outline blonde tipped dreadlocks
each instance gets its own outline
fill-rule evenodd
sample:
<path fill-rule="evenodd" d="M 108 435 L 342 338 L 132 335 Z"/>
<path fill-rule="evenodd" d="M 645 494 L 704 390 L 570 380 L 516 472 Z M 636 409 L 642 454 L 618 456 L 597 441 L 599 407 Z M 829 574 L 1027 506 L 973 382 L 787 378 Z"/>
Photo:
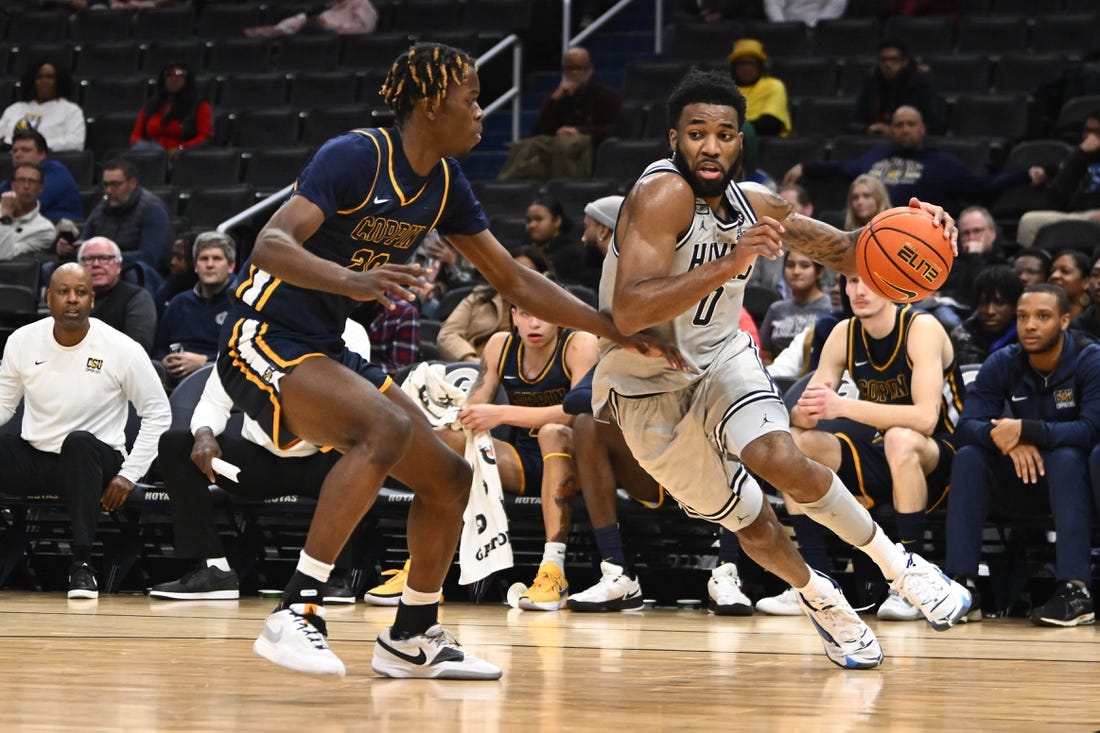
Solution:
<path fill-rule="evenodd" d="M 450 83 L 461 84 L 466 80 L 473 67 L 471 56 L 460 50 L 443 44 L 431 43 L 418 43 L 395 60 L 380 90 L 381 95 L 395 115 L 397 121 L 401 122 L 420 100 L 426 98 L 442 101 Z"/>

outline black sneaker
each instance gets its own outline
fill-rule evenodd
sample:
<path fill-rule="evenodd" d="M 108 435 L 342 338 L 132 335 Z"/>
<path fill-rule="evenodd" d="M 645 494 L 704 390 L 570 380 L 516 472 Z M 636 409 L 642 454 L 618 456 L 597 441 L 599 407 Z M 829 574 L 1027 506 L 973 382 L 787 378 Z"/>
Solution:
<path fill-rule="evenodd" d="M 68 599 L 98 599 L 98 587 L 94 571 L 87 563 L 73 563 L 69 570 Z"/>
<path fill-rule="evenodd" d="M 234 600 L 239 598 L 239 583 L 237 574 L 232 570 L 224 571 L 212 566 L 207 566 L 204 561 L 202 566 L 186 574 L 178 580 L 157 585 L 151 588 L 149 597 L 172 600 Z"/>
<path fill-rule="evenodd" d="M 1089 625 L 1094 623 L 1093 601 L 1087 588 L 1072 582 L 1064 582 L 1046 603 L 1032 611 L 1030 619 L 1034 625 L 1067 627 L 1081 625 Z"/>
<path fill-rule="evenodd" d="M 350 586 L 346 576 L 338 577 L 333 574 L 325 585 L 323 599 L 326 604 L 353 604 L 357 601 L 353 590 Z"/>
<path fill-rule="evenodd" d="M 965 587 L 971 593 L 971 604 L 967 613 L 960 620 L 960 622 L 967 623 L 974 623 L 982 621 L 983 615 L 980 592 L 974 579 L 969 577 L 964 578 L 956 578 L 957 582 Z"/>

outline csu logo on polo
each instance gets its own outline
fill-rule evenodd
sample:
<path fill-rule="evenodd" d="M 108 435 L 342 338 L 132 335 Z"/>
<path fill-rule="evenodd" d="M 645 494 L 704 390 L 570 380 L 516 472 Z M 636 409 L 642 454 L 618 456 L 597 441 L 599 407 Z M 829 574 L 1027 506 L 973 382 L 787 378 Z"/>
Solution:
<path fill-rule="evenodd" d="M 1053 394 L 1055 402 L 1056 409 L 1069 409 L 1076 406 L 1073 389 L 1068 388 L 1055 390 Z"/>
<path fill-rule="evenodd" d="M 103 359 L 89 357 L 86 361 L 85 371 L 93 373 L 101 373 L 104 363 Z"/>

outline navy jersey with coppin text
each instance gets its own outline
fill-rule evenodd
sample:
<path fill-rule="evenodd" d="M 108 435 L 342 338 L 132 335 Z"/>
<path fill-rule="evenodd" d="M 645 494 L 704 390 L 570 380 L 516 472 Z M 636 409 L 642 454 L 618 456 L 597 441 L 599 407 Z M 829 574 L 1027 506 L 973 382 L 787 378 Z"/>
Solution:
<path fill-rule="evenodd" d="M 513 330 L 506 341 L 497 366 L 497 373 L 501 384 L 507 394 L 509 404 L 524 407 L 547 407 L 561 404 L 571 387 L 572 376 L 564 357 L 568 344 L 575 332 L 571 329 L 560 329 L 558 342 L 551 356 L 535 378 L 529 379 L 524 376 L 523 366 L 526 352 L 525 346 L 517 331 Z M 538 428 L 516 428 L 512 443 L 518 447 L 522 444 L 534 442 L 537 450 Z"/>
<path fill-rule="evenodd" d="M 323 144 L 299 174 L 294 195 L 301 195 L 319 207 L 326 217 L 322 225 L 303 245 L 312 254 L 350 269 L 365 271 L 387 264 L 407 263 L 426 234 L 435 227 L 442 234 L 475 234 L 488 228 L 487 220 L 456 160 L 442 158 L 424 179 L 414 172 L 402 148 L 400 134 L 396 128 L 378 129 L 356 129 Z M 326 340 L 340 336 L 347 316 L 357 303 L 348 297 L 300 288 L 278 279 L 247 262 L 234 294 L 254 318 Z"/>
<path fill-rule="evenodd" d="M 858 390 L 860 400 L 884 404 L 913 405 L 911 387 L 913 364 L 906 348 L 910 325 L 916 317 L 931 315 L 907 305 L 896 307 L 895 324 L 889 335 L 882 339 L 872 339 L 866 333 L 860 320 L 854 317 L 849 319 L 847 339 L 847 368 Z M 965 387 L 956 359 L 943 369 L 944 385 L 939 418 L 933 435 L 950 441 L 962 408 Z"/>

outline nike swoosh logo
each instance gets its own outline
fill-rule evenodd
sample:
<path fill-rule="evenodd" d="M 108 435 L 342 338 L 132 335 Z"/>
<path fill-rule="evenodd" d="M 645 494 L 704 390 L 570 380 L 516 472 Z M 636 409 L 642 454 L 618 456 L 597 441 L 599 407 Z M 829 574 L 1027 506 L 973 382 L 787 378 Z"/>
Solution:
<path fill-rule="evenodd" d="M 1027 396 L 1012 396 L 1010 401 L 1015 402 L 1022 401 L 1027 399 Z"/>
<path fill-rule="evenodd" d="M 376 205 L 381 205 L 389 202 L 392 199 L 386 198 L 381 198 L 376 196 L 372 202 Z"/>
<path fill-rule="evenodd" d="M 46 363 L 46 360 L 39 361 L 35 360 L 34 364 L 36 365 L 40 365 Z"/>
<path fill-rule="evenodd" d="M 422 648 L 418 650 L 418 654 L 414 656 L 400 652 L 380 639 L 378 639 L 378 644 L 391 653 L 401 659 L 416 665 L 423 665 L 426 661 L 426 655 Z"/>
<path fill-rule="evenodd" d="M 854 366 L 858 367 L 866 365 L 869 362 L 865 361 L 858 361 L 854 363 Z"/>

